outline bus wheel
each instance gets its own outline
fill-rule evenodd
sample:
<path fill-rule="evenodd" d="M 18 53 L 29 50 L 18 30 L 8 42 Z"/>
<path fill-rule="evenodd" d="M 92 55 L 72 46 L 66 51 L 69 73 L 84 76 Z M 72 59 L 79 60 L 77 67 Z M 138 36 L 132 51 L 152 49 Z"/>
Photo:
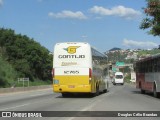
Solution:
<path fill-rule="evenodd" d="M 64 97 L 69 97 L 69 94 L 67 93 L 61 93 L 62 95 L 62 97 L 66 98 Z"/>
<path fill-rule="evenodd" d="M 97 86 L 96 89 L 96 96 L 98 96 L 100 92 L 99 91 L 99 86 Z"/>
<path fill-rule="evenodd" d="M 102 91 L 105 93 L 107 93 L 107 89 L 106 89 Z"/>
<path fill-rule="evenodd" d="M 145 94 L 145 90 L 141 89 L 141 93 L 144 94 Z"/>
<path fill-rule="evenodd" d="M 160 92 L 159 94 L 156 90 L 156 85 L 154 85 L 153 96 L 157 98 L 159 98 L 160 96 Z"/>

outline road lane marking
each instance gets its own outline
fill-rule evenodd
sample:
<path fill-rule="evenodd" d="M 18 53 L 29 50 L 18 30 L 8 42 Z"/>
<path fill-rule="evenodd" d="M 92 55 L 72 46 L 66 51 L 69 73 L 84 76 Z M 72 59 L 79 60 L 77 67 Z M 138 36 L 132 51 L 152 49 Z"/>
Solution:
<path fill-rule="evenodd" d="M 92 103 L 88 106 L 80 110 L 81 111 L 93 111 L 92 108 L 97 104 L 103 100 L 101 99 L 97 100 L 94 100 L 96 101 L 90 102 Z M 77 117 L 70 117 L 65 120 L 73 120 Z M 103 94 L 107 96 L 114 93 L 109 92 L 105 94 Z M 101 97 L 99 96 L 97 96 L 97 98 L 98 99 L 98 97 Z"/>
<path fill-rule="evenodd" d="M 37 96 L 46 95 L 46 93 L 41 93 L 41 94 L 29 95 L 29 96 L 33 97 Z"/>
<path fill-rule="evenodd" d="M 39 102 L 35 101 L 37 102 L 28 103 L 20 105 L 15 106 L 13 107 L 9 107 L 0 109 L 0 111 L 4 111 L 5 110 L 17 108 L 25 106 L 35 104 L 44 102 L 43 103 L 45 102 L 48 103 L 48 100 L 54 101 L 53 100 L 52 98 L 48 98 L 48 99 L 37 101 Z M 54 102 L 56 102 L 55 100 Z"/>

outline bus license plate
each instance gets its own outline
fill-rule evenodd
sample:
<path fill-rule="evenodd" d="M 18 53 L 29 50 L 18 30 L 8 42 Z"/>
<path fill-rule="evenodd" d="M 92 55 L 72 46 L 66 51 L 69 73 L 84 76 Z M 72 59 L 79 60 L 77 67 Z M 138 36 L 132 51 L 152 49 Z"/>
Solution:
<path fill-rule="evenodd" d="M 75 86 L 74 85 L 70 85 L 67 87 L 71 88 L 75 88 Z"/>

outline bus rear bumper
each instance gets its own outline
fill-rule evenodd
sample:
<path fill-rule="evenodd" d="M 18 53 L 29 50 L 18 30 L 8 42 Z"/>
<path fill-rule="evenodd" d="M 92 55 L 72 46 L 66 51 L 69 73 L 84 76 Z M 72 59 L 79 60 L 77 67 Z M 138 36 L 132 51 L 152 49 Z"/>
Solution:
<path fill-rule="evenodd" d="M 65 92 L 81 93 L 87 93 L 91 92 L 91 85 L 53 85 L 53 91 L 56 92 L 62 93 Z"/>

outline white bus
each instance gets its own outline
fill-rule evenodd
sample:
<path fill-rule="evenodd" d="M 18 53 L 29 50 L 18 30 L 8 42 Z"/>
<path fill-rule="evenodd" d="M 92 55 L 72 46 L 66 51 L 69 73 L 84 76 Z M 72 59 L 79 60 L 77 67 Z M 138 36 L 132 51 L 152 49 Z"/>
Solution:
<path fill-rule="evenodd" d="M 108 86 L 108 82 L 105 78 L 108 72 L 107 71 L 107 57 L 103 54 L 99 52 L 95 49 L 91 47 L 88 43 L 78 42 L 68 42 L 66 43 L 57 43 L 54 48 L 53 67 L 52 73 L 53 77 L 53 91 L 56 92 L 62 93 L 62 96 L 65 97 L 72 93 L 91 93 L 94 95 L 98 95 L 100 91 L 101 92 L 107 92 Z"/>

